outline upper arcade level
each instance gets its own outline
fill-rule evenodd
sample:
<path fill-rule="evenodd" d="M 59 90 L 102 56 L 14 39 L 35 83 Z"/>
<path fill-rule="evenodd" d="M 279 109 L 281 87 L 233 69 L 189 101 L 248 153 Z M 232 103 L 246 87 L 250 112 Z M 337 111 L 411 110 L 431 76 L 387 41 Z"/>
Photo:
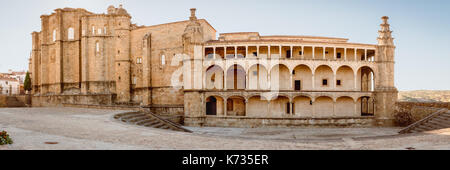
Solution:
<path fill-rule="evenodd" d="M 260 36 L 259 33 L 253 32 L 247 33 L 228 33 L 220 34 L 219 40 L 212 40 L 205 43 L 204 50 L 204 55 L 206 60 L 241 59 L 283 59 L 306 60 L 319 60 L 342 61 L 375 61 L 376 51 L 376 45 L 355 43 L 349 43 L 348 39 L 340 38 L 305 36 Z"/>

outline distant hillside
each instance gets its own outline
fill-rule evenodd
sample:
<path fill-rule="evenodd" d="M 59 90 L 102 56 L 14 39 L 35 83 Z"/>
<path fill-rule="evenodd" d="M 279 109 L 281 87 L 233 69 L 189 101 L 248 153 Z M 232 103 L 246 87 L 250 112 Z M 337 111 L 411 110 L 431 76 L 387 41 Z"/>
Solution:
<path fill-rule="evenodd" d="M 404 101 L 423 102 L 450 102 L 450 90 L 419 90 L 415 91 L 403 91 L 399 92 L 399 96 L 398 97 L 399 101 Z"/>

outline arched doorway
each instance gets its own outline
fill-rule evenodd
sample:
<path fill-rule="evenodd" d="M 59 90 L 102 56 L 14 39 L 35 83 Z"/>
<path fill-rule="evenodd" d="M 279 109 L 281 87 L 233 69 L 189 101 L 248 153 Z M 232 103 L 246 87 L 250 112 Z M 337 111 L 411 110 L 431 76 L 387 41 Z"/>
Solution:
<path fill-rule="evenodd" d="M 375 106 L 375 104 L 373 98 L 366 96 L 364 96 L 359 99 L 360 104 L 361 116 L 374 116 Z"/>
<path fill-rule="evenodd" d="M 206 105 L 206 115 L 217 115 L 217 99 L 215 97 L 211 96 L 212 97 L 207 98 Z"/>
<path fill-rule="evenodd" d="M 375 80 L 375 75 L 373 70 L 369 67 L 365 66 L 363 67 L 361 67 L 358 71 L 358 76 L 360 83 L 360 87 L 361 91 L 365 91 L 366 92 L 370 91 L 374 91 L 375 83 L 374 78 Z"/>

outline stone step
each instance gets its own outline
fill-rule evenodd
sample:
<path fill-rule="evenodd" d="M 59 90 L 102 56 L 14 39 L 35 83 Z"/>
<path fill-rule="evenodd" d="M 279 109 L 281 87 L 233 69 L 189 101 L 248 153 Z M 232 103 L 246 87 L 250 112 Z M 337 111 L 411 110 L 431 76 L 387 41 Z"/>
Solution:
<path fill-rule="evenodd" d="M 143 120 L 147 118 L 149 118 L 149 116 L 147 115 L 144 115 L 136 117 L 126 120 L 131 123 L 135 123 L 139 121 Z"/>
<path fill-rule="evenodd" d="M 435 117 L 437 118 L 446 120 L 450 120 L 450 115 L 445 114 L 441 114 L 441 115 Z"/>
<path fill-rule="evenodd" d="M 157 120 L 156 120 L 154 121 L 153 121 L 143 124 L 143 126 L 149 127 L 153 127 L 155 125 L 161 123 Z"/>
<path fill-rule="evenodd" d="M 421 124 L 423 125 L 419 125 L 417 128 L 424 130 L 422 131 L 427 131 L 436 130 L 436 127 L 432 127 L 432 126 L 425 124 Z"/>
<path fill-rule="evenodd" d="M 157 121 L 157 120 L 151 117 L 149 117 L 144 119 L 143 119 L 136 122 L 134 123 L 137 125 L 142 125 L 149 122 L 153 121 Z"/>
<path fill-rule="evenodd" d="M 441 119 L 434 118 L 436 119 L 432 119 L 432 120 L 428 122 L 433 122 L 441 124 L 450 126 L 450 121 L 445 120 Z"/>
<path fill-rule="evenodd" d="M 128 114 L 120 115 L 120 118 L 123 119 L 128 119 L 133 117 L 142 115 L 142 113 L 130 113 Z"/>
<path fill-rule="evenodd" d="M 159 122 L 159 123 L 152 126 L 152 127 L 156 128 L 160 128 L 166 125 L 164 124 L 166 123 Z"/>

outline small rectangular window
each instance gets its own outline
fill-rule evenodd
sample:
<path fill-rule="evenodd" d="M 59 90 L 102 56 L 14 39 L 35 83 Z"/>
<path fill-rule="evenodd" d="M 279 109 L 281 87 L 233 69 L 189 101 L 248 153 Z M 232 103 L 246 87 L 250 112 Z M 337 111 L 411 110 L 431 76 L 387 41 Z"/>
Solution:
<path fill-rule="evenodd" d="M 337 80 L 336 84 L 337 86 L 341 86 L 341 80 Z"/>
<path fill-rule="evenodd" d="M 328 84 L 328 80 L 327 79 L 323 79 L 322 84 L 323 86 L 327 86 Z"/>
<path fill-rule="evenodd" d="M 257 56 L 257 52 L 253 52 L 253 55 L 256 56 Z"/>
<path fill-rule="evenodd" d="M 299 51 L 299 55 L 302 55 L 303 54 L 302 51 Z"/>
<path fill-rule="evenodd" d="M 337 58 L 340 59 L 342 58 L 340 57 L 342 57 L 340 52 L 338 53 L 337 54 Z"/>
<path fill-rule="evenodd" d="M 325 54 L 329 54 L 328 50 L 327 52 L 326 50 Z"/>

